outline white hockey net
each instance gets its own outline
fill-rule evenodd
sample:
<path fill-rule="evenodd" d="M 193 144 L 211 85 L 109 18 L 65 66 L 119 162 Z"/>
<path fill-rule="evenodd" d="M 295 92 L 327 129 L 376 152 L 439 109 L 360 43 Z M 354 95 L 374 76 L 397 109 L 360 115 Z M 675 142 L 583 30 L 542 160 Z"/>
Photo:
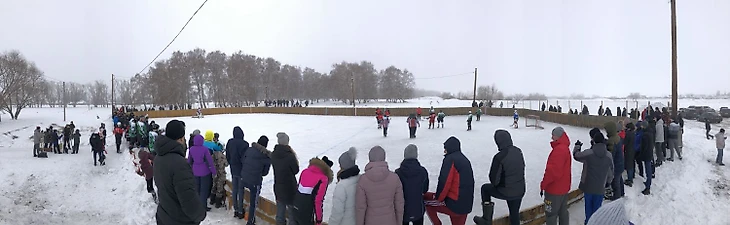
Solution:
<path fill-rule="evenodd" d="M 544 129 L 544 128 L 541 123 L 540 117 L 535 115 L 529 115 L 525 116 L 525 127 L 533 127 L 537 129 Z"/>

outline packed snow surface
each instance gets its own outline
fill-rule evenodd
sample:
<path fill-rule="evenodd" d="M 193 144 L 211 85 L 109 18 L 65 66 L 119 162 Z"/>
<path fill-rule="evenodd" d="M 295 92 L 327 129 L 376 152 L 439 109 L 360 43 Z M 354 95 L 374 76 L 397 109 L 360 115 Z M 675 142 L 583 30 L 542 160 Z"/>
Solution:
<path fill-rule="evenodd" d="M 82 145 L 79 155 L 56 155 L 51 153 L 47 159 L 32 158 L 32 133 L 35 126 L 46 127 L 53 123 L 64 125 L 62 108 L 34 108 L 24 110 L 19 121 L 4 120 L 0 124 L 0 177 L 4 182 L 0 183 L 0 224 L 154 224 L 155 204 L 146 192 L 144 179 L 135 174 L 130 155 L 114 153 L 109 139 L 107 165 L 95 167 L 88 143 L 88 134 L 103 122 L 110 126 L 109 108 L 68 108 L 67 122 L 72 121 L 82 129 Z M 390 170 L 396 169 L 402 160 L 404 147 L 412 142 L 419 147 L 419 159 L 429 172 L 431 191 L 435 190 L 443 153 L 443 142 L 452 134 L 461 140 L 463 153 L 471 160 L 476 180 L 474 209 L 470 217 L 481 213 L 478 207 L 479 185 L 488 182 L 488 171 L 492 157 L 498 152 L 492 136 L 496 129 L 505 128 L 512 134 L 515 145 L 522 149 L 526 160 L 527 191 L 522 206 L 522 210 L 540 203 L 539 186 L 550 149 L 550 130 L 558 124 L 543 123 L 544 131 L 530 128 L 511 129 L 511 118 L 482 116 L 482 121 L 474 122 L 472 131 L 466 132 L 466 115 L 453 115 L 446 118 L 446 128 L 428 130 L 427 121 L 422 121 L 416 139 L 408 139 L 405 117 L 393 117 L 388 137 L 383 137 L 372 117 L 311 116 L 303 115 L 249 114 L 245 115 L 211 115 L 201 119 L 175 118 L 186 121 L 188 134 L 195 129 L 210 130 L 220 133 L 223 144 L 232 136 L 232 126 L 242 126 L 247 141 L 254 142 L 261 135 L 267 135 L 271 140 L 268 148 L 273 149 L 276 132 L 287 132 L 291 140 L 290 144 L 298 155 L 301 169 L 306 168 L 308 159 L 314 157 L 329 156 L 335 163 L 333 171 L 339 170 L 336 158 L 350 147 L 359 148 L 357 164 L 362 168 L 367 164 L 368 149 L 379 144 L 386 150 Z M 704 139 L 704 125 L 689 120 L 685 128 L 684 145 L 684 161 L 667 162 L 657 170 L 657 177 L 653 180 L 652 195 L 641 196 L 643 178 L 637 176 L 634 188 L 627 187 L 627 207 L 631 220 L 637 224 L 727 224 L 730 216 L 723 213 L 730 211 L 730 190 L 728 186 L 728 168 L 715 166 L 708 162 L 716 153 L 714 142 Z M 239 224 L 243 221 L 233 220 L 232 213 L 220 209 L 213 209 L 202 224 Z M 588 142 L 588 129 L 564 126 L 573 143 L 577 140 Z M 583 222 L 583 202 L 571 207 L 571 222 L 578 224 Z M 264 178 L 262 196 L 273 198 L 273 173 Z M 325 202 L 325 221 L 329 216 L 335 184 L 329 186 Z M 572 189 L 577 188 L 582 164 L 573 161 L 572 175 L 573 179 Z M 497 201 L 495 217 L 507 215 L 506 203 Z M 153 119 L 162 126 L 173 118 Z M 727 122 L 714 127 L 713 134 L 722 126 L 730 127 Z"/>

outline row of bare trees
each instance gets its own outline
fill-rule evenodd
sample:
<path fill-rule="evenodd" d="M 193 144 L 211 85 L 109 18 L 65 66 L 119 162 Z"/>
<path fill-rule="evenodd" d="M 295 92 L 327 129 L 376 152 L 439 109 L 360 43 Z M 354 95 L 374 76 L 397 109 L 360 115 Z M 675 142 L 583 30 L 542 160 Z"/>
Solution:
<path fill-rule="evenodd" d="M 262 58 L 239 51 L 229 55 L 219 51 L 208 52 L 198 48 L 187 52 L 175 51 L 169 59 L 158 60 L 145 74 L 137 74 L 130 79 L 116 82 L 115 98 L 119 104 L 134 105 L 144 104 L 185 106 L 195 103 L 213 102 L 216 107 L 258 105 L 260 101 L 280 99 L 315 100 L 332 99 L 348 103 L 353 96 L 353 84 L 355 101 L 364 102 L 380 98 L 392 101 L 401 101 L 412 97 L 415 86 L 414 75 L 409 71 L 391 66 L 379 72 L 371 62 L 363 61 L 358 63 L 344 62 L 334 64 L 328 74 L 319 72 L 311 68 L 303 68 L 282 63 L 272 58 Z M 201 107 L 207 107 L 206 103 Z"/>

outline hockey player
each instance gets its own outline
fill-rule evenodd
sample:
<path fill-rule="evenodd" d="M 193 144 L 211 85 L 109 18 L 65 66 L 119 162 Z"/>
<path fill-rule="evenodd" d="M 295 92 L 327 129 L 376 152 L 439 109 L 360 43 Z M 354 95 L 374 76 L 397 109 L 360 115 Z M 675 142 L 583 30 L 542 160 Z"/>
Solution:
<path fill-rule="evenodd" d="M 101 125 L 99 129 L 99 134 L 102 141 L 103 146 L 106 146 L 106 137 L 107 135 L 105 125 L 104 123 L 101 123 Z"/>
<path fill-rule="evenodd" d="M 422 108 L 420 107 L 419 106 L 416 110 L 418 120 L 421 120 L 422 119 L 421 114 L 422 116 Z"/>
<path fill-rule="evenodd" d="M 133 117 L 130 121 L 129 127 L 127 132 L 128 136 L 129 151 L 130 150 L 131 150 L 136 146 L 137 142 L 137 124 L 135 119 Z"/>
<path fill-rule="evenodd" d="M 148 144 L 149 152 L 154 155 L 156 155 L 156 153 L 154 148 L 156 137 L 160 134 L 158 133 L 159 125 L 155 124 L 151 126 L 152 130 L 149 132 L 148 137 Z"/>
<path fill-rule="evenodd" d="M 435 114 L 435 110 L 433 106 L 431 106 L 429 112 L 429 114 Z"/>
<path fill-rule="evenodd" d="M 146 118 L 142 117 L 137 123 L 137 133 L 138 145 L 140 148 L 145 147 L 145 148 L 149 146 L 149 142 L 148 135 L 149 135 L 148 130 L 148 126 L 146 120 Z"/>
<path fill-rule="evenodd" d="M 410 138 L 416 138 L 416 135 L 417 127 L 420 126 L 420 123 L 418 119 L 415 114 L 412 114 L 408 117 L 407 122 L 409 126 L 410 134 Z"/>
<path fill-rule="evenodd" d="M 477 118 L 476 121 L 480 121 L 480 118 L 483 113 L 482 112 L 481 108 L 479 108 L 478 110 L 477 108 L 476 117 Z"/>
<path fill-rule="evenodd" d="M 471 125 L 473 116 L 471 111 L 469 111 L 468 117 L 466 123 L 467 121 L 467 131 L 469 131 L 473 128 L 472 127 Z"/>
<path fill-rule="evenodd" d="M 376 110 L 376 120 L 378 125 L 378 129 L 379 129 L 383 128 L 381 126 L 383 118 L 383 114 L 381 110 L 378 107 Z"/>
<path fill-rule="evenodd" d="M 381 126 L 383 130 L 383 133 L 384 137 L 387 137 L 387 133 L 389 124 L 390 123 L 390 119 L 387 115 L 381 122 Z"/>
<path fill-rule="evenodd" d="M 517 111 L 518 110 L 514 110 L 513 118 L 514 122 L 513 121 L 513 126 L 516 130 L 518 127 L 519 115 Z"/>
<path fill-rule="evenodd" d="M 437 116 L 437 120 L 438 124 L 437 123 L 437 128 L 443 128 L 444 119 L 446 115 L 441 109 Z"/>
<path fill-rule="evenodd" d="M 435 122 L 436 114 L 433 112 L 431 112 L 429 116 L 429 125 L 428 129 L 435 129 Z"/>
<path fill-rule="evenodd" d="M 122 137 L 125 131 L 123 127 L 121 122 L 117 122 L 117 126 L 114 128 L 113 132 L 115 136 L 115 140 L 116 148 L 117 153 L 121 153 L 120 147 L 121 145 Z"/>

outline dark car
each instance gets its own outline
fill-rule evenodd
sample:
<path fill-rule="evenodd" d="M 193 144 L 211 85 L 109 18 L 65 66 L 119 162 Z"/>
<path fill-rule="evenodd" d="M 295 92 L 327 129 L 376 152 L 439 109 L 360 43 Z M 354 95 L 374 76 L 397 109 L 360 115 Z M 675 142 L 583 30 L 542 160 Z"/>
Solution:
<path fill-rule="evenodd" d="M 697 110 L 694 108 L 689 108 L 681 112 L 684 119 L 695 120 L 697 119 L 698 115 Z"/>
<path fill-rule="evenodd" d="M 704 113 L 698 117 L 697 121 L 702 122 L 718 123 L 722 122 L 723 118 L 721 117 L 719 113 L 715 112 L 706 112 Z"/>
<path fill-rule="evenodd" d="M 722 117 L 725 118 L 730 118 L 730 108 L 726 107 L 721 107 L 719 112 Z"/>

